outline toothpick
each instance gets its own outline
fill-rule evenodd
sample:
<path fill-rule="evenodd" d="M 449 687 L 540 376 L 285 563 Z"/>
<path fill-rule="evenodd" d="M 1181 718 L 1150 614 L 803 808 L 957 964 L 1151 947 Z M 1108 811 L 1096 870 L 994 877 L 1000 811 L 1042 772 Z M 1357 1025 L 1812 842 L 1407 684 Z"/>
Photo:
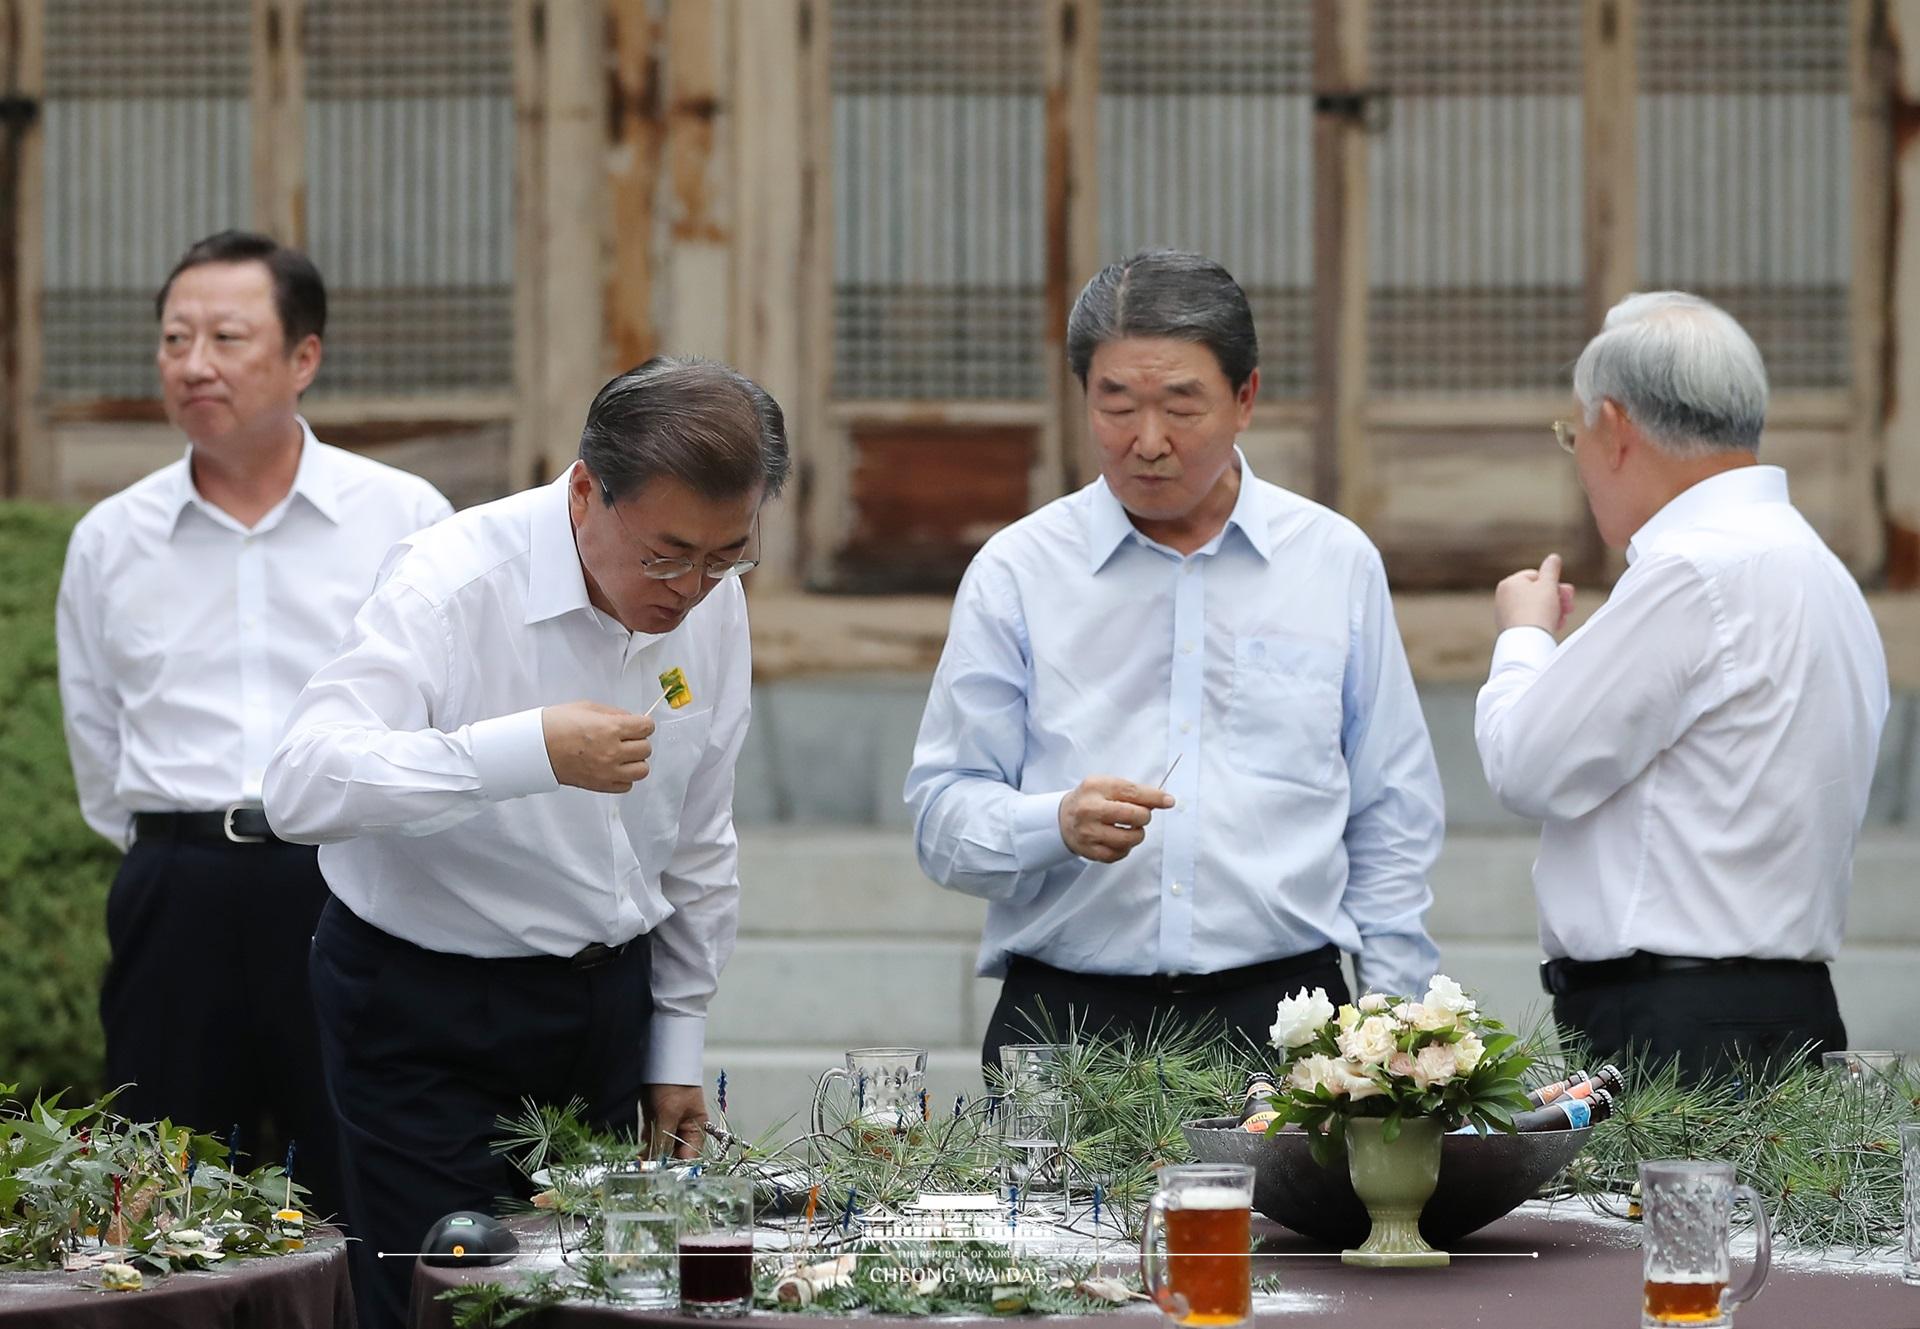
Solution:
<path fill-rule="evenodd" d="M 1156 787 L 1161 788 L 1163 791 L 1167 782 L 1179 764 L 1181 759 L 1184 754 L 1179 752 L 1175 757 L 1172 763 L 1164 774 Z"/>
<path fill-rule="evenodd" d="M 664 690 L 661 694 L 643 714 L 642 718 L 650 717 L 653 712 L 661 702 L 666 701 L 672 690 L 673 689 L 669 688 Z"/>

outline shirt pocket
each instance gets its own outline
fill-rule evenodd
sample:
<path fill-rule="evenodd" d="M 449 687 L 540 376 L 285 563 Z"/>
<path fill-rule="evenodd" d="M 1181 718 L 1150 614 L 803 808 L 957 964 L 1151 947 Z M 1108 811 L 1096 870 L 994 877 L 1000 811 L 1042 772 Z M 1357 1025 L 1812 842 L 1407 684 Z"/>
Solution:
<path fill-rule="evenodd" d="M 626 796 L 629 801 L 628 824 L 635 833 L 635 848 L 644 860 L 651 858 L 653 867 L 663 867 L 679 837 L 679 825 L 693 775 L 705 755 L 712 722 L 711 709 L 659 719 L 651 741 L 650 774 Z"/>
<path fill-rule="evenodd" d="M 1252 775 L 1323 787 L 1333 778 L 1341 758 L 1343 654 L 1327 644 L 1294 635 L 1237 636 L 1234 646 L 1234 671 L 1228 719 L 1230 760 L 1236 769 Z"/>

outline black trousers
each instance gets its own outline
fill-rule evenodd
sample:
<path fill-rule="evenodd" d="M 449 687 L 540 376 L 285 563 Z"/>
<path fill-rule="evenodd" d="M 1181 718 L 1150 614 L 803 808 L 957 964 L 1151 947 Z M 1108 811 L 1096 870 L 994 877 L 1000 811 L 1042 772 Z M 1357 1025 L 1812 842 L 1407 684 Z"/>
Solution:
<path fill-rule="evenodd" d="M 600 1129 L 636 1129 L 652 1008 L 649 940 L 640 937 L 613 960 L 579 969 L 563 959 L 480 959 L 425 950 L 374 928 L 331 899 L 312 941 L 311 974 L 329 1090 L 341 1125 L 347 1215 L 359 1240 L 349 1251 L 360 1329 L 396 1329 L 407 1324 L 414 1258 L 432 1222 L 455 1209 L 494 1211 L 500 1198 L 527 1196 L 529 1188 L 507 1160 L 493 1154 L 497 1118 L 519 1116 L 527 1099 L 560 1105 L 581 1098 L 590 1124 Z"/>
<path fill-rule="evenodd" d="M 1222 1026 L 1258 1047 L 1266 1047 L 1278 1002 L 1304 988 L 1324 987 L 1335 1006 L 1351 1000 L 1338 952 L 1314 952 L 1298 958 L 1298 967 L 1275 965 L 1252 982 L 1226 982 L 1215 990 L 1194 992 L 1160 991 L 1150 979 L 1074 973 L 1017 957 L 1011 964 L 984 1038 L 982 1060 L 988 1072 L 998 1071 L 999 1048 L 1008 1043 L 1040 1041 L 1048 1024 L 1063 1037 L 1070 1025 L 1084 1035 L 1144 1037 L 1150 1026 L 1170 1022 Z"/>
<path fill-rule="evenodd" d="M 1730 1071 L 1739 1064 L 1780 1066 L 1800 1053 L 1817 1063 L 1820 1051 L 1846 1048 L 1846 1033 L 1828 972 L 1822 967 L 1796 970 L 1719 968 L 1654 973 L 1555 995 L 1554 1018 L 1561 1031 L 1588 1040 L 1598 1061 L 1617 1060 L 1645 1076 L 1667 1062 L 1677 1062 L 1682 1081 L 1690 1083 Z"/>
<path fill-rule="evenodd" d="M 318 915 L 329 896 L 312 847 L 277 843 L 233 844 L 159 838 L 135 841 L 110 887 L 106 917 L 111 956 L 101 997 L 108 1085 L 129 1084 L 115 1108 L 135 1120 L 166 1118 L 224 1140 L 237 1124 L 243 1167 L 282 1161 L 289 1140 L 296 1141 L 295 1178 L 312 1191 L 315 1214 L 335 1214 L 341 1205 L 336 1124 L 324 1090 L 317 1031 L 308 989 L 307 953 Z"/>

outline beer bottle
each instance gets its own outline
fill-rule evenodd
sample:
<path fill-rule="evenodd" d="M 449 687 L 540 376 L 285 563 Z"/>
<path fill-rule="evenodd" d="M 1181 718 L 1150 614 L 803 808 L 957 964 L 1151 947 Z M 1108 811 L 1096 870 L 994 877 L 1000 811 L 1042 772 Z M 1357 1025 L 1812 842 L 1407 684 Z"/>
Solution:
<path fill-rule="evenodd" d="M 1243 1103 L 1236 1119 L 1238 1123 L 1244 1123 L 1257 1113 L 1271 1111 L 1269 1101 L 1278 1091 L 1277 1085 L 1271 1076 L 1263 1072 L 1255 1072 L 1249 1077 L 1242 1095 Z"/>
<path fill-rule="evenodd" d="M 1537 1088 L 1528 1092 L 1528 1100 L 1536 1108 L 1542 1107 L 1567 1095 L 1574 1086 L 1589 1082 L 1591 1077 L 1583 1070 L 1576 1070 L 1569 1077 Z"/>
<path fill-rule="evenodd" d="M 1611 1115 L 1614 1103 L 1612 1093 L 1604 1089 L 1593 1089 L 1589 1095 L 1580 1097 L 1566 1096 L 1535 1109 L 1517 1114 L 1513 1119 L 1516 1130 L 1522 1133 L 1545 1131 L 1579 1129 L 1602 1121 Z"/>

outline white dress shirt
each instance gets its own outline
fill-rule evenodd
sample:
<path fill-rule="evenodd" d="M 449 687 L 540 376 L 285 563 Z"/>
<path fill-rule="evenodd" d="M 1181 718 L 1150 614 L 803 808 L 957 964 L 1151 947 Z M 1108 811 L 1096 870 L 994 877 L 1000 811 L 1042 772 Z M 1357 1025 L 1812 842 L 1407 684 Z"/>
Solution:
<path fill-rule="evenodd" d="M 473 956 L 570 955 L 593 943 L 618 944 L 651 932 L 653 1002 L 648 1082 L 699 1084 L 706 1008 L 734 944 L 738 906 L 737 848 L 732 819 L 734 769 L 749 718 L 751 665 L 744 591 L 737 578 L 722 582 L 667 635 L 634 634 L 591 605 L 568 514 L 568 472 L 552 484 L 466 511 L 395 549 L 378 589 L 359 612 L 338 657 L 318 670 L 299 698 L 266 778 L 266 814 L 283 838 L 321 844 L 320 865 L 334 894 L 360 918 L 419 947 Z M 692 696 L 681 708 L 658 707 L 649 777 L 621 796 L 559 786 L 547 755 L 540 711 L 546 706 L 586 699 L 644 714 L 664 690 L 661 674 L 679 668 Z"/>
<path fill-rule="evenodd" d="M 187 455 L 98 504 L 77 525 L 70 542 L 58 599 L 56 632 L 65 727 L 83 815 L 95 830 L 124 849 L 135 811 L 207 811 L 260 801 L 263 774 L 290 705 L 315 668 L 331 657 L 357 608 L 372 589 L 384 553 L 400 539 L 451 514 L 451 507 L 432 485 L 417 476 L 320 443 L 302 419 L 303 443 L 297 473 L 289 495 L 250 529 L 197 493 Z"/>
<path fill-rule="evenodd" d="M 1241 493 L 1222 533 L 1189 557 L 1144 537 L 1102 479 L 1004 529 L 984 545 L 962 582 L 906 785 L 922 869 L 940 884 L 990 901 L 978 972 L 1001 975 L 1011 954 L 1086 974 L 1212 973 L 1335 945 L 1358 956 L 1362 988 L 1419 993 L 1439 960 L 1422 922 L 1444 823 L 1439 779 L 1376 550 L 1346 518 L 1256 478 L 1241 457 Z M 1082 860 L 1065 846 L 1057 819 L 1062 796 L 1092 774 L 1157 783 L 1173 761 L 1174 810 L 1156 813 L 1143 843 L 1115 865 Z"/>
<path fill-rule="evenodd" d="M 1476 736 L 1489 784 L 1506 808 L 1546 823 L 1533 872 L 1546 955 L 1594 962 L 1641 950 L 1666 955 L 1829 961 L 1840 948 L 1857 831 L 1862 824 L 1889 697 L 1885 651 L 1857 583 L 1790 503 L 1784 471 L 1757 465 L 1723 472 L 1677 495 L 1631 538 L 1628 567 L 1604 606 L 1557 647 L 1548 632 L 1527 626 L 1502 632 L 1476 709 Z"/>

